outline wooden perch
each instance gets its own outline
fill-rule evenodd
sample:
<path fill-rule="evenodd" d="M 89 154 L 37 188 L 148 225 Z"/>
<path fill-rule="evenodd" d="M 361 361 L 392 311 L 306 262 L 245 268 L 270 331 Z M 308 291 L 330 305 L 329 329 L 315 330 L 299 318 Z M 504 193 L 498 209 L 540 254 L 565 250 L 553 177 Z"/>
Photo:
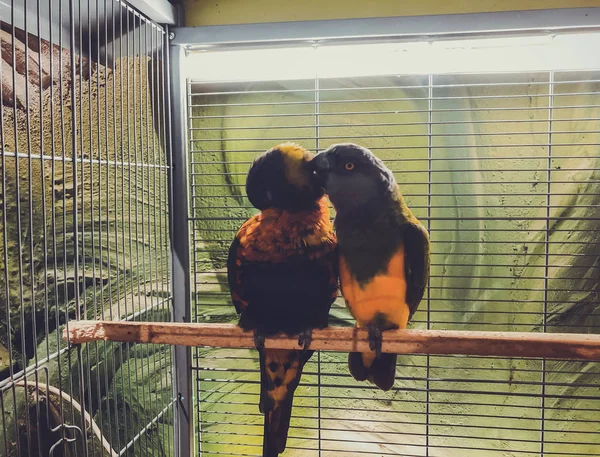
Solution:
<path fill-rule="evenodd" d="M 27 385 L 31 393 L 41 390 L 46 392 L 47 395 L 52 394 L 71 404 L 73 408 L 81 414 L 83 412 L 85 421 L 89 424 L 93 432 L 101 443 L 106 452 L 111 457 L 119 457 L 119 453 L 113 450 L 107 438 L 105 438 L 97 424 L 87 411 L 84 410 L 79 403 L 65 392 L 53 386 L 42 383 L 30 381 Z M 15 382 L 15 385 L 23 388 L 27 387 L 24 381 Z M 38 401 L 38 394 L 34 393 L 34 401 Z"/>
<path fill-rule="evenodd" d="M 600 360 L 600 335 L 543 333 L 422 330 L 395 330 L 383 332 L 383 352 L 402 354 L 446 354 L 536 358 L 546 358 L 592 360 Z M 233 348 L 254 348 L 252 332 L 246 332 L 232 324 L 212 324 L 102 321 L 71 321 L 63 333 L 63 338 L 74 344 L 78 344 L 101 340 L 121 342 L 144 343 Z M 369 351 L 367 330 L 348 327 L 331 327 L 321 330 L 314 330 L 311 349 L 346 352 L 355 351 Z M 288 349 L 299 348 L 297 337 L 278 336 L 265 339 L 265 348 Z"/>

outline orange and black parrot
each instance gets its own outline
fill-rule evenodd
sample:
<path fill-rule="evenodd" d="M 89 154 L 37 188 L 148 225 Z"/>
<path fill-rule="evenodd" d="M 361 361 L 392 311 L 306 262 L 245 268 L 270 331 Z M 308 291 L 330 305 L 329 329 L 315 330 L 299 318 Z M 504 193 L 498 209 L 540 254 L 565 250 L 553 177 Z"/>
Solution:
<path fill-rule="evenodd" d="M 314 352 L 309 349 L 312 329 L 327 327 L 330 308 L 338 293 L 337 243 L 330 217 L 329 204 L 318 175 L 313 172 L 311 164 L 314 155 L 297 144 L 287 143 L 276 146 L 255 159 L 247 175 L 246 192 L 251 204 L 261 211 L 241 226 L 230 247 L 227 265 L 229 286 L 233 303 L 240 317 L 239 327 L 253 331 L 260 362 L 260 410 L 264 415 L 263 457 L 275 457 L 285 450 L 292 409 L 293 395 L 301 376 L 303 368 Z M 299 336 L 299 350 L 277 350 L 264 348 L 264 338 L 278 333 Z"/>
<path fill-rule="evenodd" d="M 335 228 L 338 241 L 340 282 L 342 294 L 351 313 L 356 321 L 356 326 L 368 329 L 370 348 L 374 353 L 349 353 L 349 369 L 354 378 L 360 381 L 369 380 L 383 390 L 392 389 L 395 380 L 396 354 L 381 354 L 382 330 L 405 328 L 421 301 L 429 277 L 430 261 L 429 257 L 430 245 L 428 231 L 413 214 L 404 201 L 392 172 L 369 150 L 361 146 L 349 143 L 335 145 L 318 154 L 313 161 L 314 172 L 323 180 L 325 190 L 336 211 Z"/>

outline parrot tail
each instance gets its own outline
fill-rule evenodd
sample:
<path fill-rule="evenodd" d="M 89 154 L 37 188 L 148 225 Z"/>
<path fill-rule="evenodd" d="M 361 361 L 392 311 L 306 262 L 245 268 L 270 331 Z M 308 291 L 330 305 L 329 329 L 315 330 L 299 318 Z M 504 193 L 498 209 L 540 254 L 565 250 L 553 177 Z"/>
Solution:
<path fill-rule="evenodd" d="M 314 351 L 283 350 L 263 349 L 259 351 L 261 379 L 261 388 L 259 409 L 264 415 L 263 457 L 276 457 L 285 450 L 292 410 L 293 396 L 302 374 L 302 369 Z"/>
<path fill-rule="evenodd" d="M 380 358 L 376 358 L 374 353 L 366 353 L 350 352 L 348 360 L 349 370 L 353 377 L 358 381 L 363 381 L 368 380 L 384 391 L 390 390 L 394 386 L 397 354 L 385 353 L 381 354 Z"/>

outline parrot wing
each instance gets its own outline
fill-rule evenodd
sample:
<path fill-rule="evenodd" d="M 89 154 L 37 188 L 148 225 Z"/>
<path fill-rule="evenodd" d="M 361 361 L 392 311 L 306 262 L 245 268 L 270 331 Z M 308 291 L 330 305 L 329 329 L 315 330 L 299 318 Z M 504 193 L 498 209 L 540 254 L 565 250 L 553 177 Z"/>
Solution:
<path fill-rule="evenodd" d="M 230 246 L 228 254 L 227 265 L 227 274 L 228 284 L 232 300 L 237 313 L 240 314 L 242 310 L 247 304 L 243 299 L 242 281 L 240 279 L 241 264 L 242 260 L 239 254 L 240 252 L 240 243 L 237 235 Z"/>
<path fill-rule="evenodd" d="M 227 261 L 227 276 L 231 299 L 237 313 L 241 315 L 238 325 L 243 328 L 258 330 L 265 336 L 280 333 L 296 334 L 310 328 L 324 328 L 327 324 L 329 308 L 337 297 L 338 283 L 338 266 L 335 234 L 327 232 L 310 245 L 300 237 L 298 241 L 285 235 L 289 230 L 276 219 L 253 217 L 243 224 L 230 246 Z M 310 233 L 316 233 L 318 224 L 311 225 L 309 221 L 305 221 L 303 229 Z"/>
<path fill-rule="evenodd" d="M 406 301 L 410 309 L 410 319 L 416 310 L 424 294 L 424 292 L 429 276 L 430 265 L 429 254 L 430 245 L 428 232 L 423 226 L 418 223 L 411 222 L 407 224 L 404 234 L 405 274 L 407 286 L 406 297 Z"/>

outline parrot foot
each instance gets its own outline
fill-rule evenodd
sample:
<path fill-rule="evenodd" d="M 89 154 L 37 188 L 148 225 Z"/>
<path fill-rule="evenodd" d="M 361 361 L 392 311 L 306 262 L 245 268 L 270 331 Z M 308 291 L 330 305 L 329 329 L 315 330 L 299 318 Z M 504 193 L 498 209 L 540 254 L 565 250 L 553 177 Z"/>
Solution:
<path fill-rule="evenodd" d="M 265 341 L 265 337 L 258 330 L 254 330 L 254 342 L 256 349 L 260 351 L 260 350 L 264 349 Z"/>
<path fill-rule="evenodd" d="M 312 341 L 312 328 L 309 328 L 299 334 L 298 343 L 299 346 L 302 346 L 304 351 L 308 350 Z"/>
<path fill-rule="evenodd" d="M 370 349 L 376 353 L 376 357 L 378 360 L 381 356 L 382 350 L 382 343 L 383 341 L 381 328 L 376 325 L 369 325 L 367 328 L 368 332 L 368 336 L 369 344 Z"/>

